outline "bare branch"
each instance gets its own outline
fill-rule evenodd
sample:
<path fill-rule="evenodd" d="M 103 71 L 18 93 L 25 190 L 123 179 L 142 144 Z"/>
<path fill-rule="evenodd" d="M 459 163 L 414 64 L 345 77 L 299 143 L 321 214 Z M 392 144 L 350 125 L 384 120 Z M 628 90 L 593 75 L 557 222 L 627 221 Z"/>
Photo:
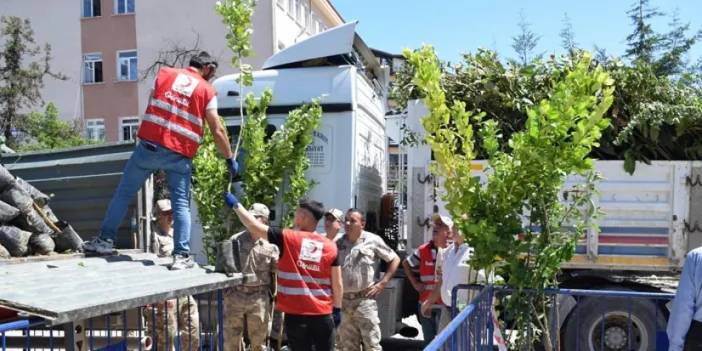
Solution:
<path fill-rule="evenodd" d="M 155 77 L 161 67 L 165 66 L 170 67 L 184 67 L 188 61 L 190 57 L 201 51 L 200 44 L 200 34 L 192 30 L 195 35 L 195 40 L 189 45 L 184 45 L 179 42 L 169 41 L 166 48 L 160 51 L 159 52 L 156 59 L 152 64 L 142 71 L 139 80 L 142 81 Z"/>

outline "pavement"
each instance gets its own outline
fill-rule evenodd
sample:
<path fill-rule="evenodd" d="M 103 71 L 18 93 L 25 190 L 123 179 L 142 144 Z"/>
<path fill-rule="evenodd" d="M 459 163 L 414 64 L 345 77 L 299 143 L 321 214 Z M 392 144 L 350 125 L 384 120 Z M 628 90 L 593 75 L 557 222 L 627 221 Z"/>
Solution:
<path fill-rule="evenodd" d="M 385 351 L 409 351 L 422 350 L 424 345 L 423 337 L 421 327 L 415 315 L 402 319 L 402 321 L 405 325 L 416 328 L 418 331 L 418 335 L 413 338 L 408 338 L 398 334 L 393 335 L 391 338 L 385 339 L 380 343 Z"/>

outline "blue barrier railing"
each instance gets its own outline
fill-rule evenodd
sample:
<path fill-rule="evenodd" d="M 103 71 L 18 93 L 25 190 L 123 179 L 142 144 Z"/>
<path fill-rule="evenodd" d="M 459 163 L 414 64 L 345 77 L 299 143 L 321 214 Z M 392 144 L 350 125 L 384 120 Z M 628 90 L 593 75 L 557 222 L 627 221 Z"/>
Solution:
<path fill-rule="evenodd" d="M 545 289 L 546 295 L 551 299 L 549 312 L 551 323 L 548 327 L 550 338 L 539 342 L 549 344 L 555 349 L 561 349 L 577 351 L 614 350 L 667 350 L 666 319 L 664 304 L 673 298 L 674 294 L 612 290 L 556 289 Z M 472 285 L 458 285 L 452 291 L 452 321 L 425 350 L 493 350 L 492 296 L 499 299 L 513 293 L 514 289 L 499 287 Z M 457 299 L 459 290 L 477 290 L 481 292 L 459 313 Z M 532 345 L 533 333 L 526 332 L 527 344 Z M 501 320 L 510 320 L 509 310 L 504 310 Z M 562 303 L 567 306 L 561 316 Z M 534 291 L 526 291 L 527 296 Z"/>
<path fill-rule="evenodd" d="M 150 351 L 176 351 L 223 350 L 225 340 L 223 331 L 224 309 L 224 293 L 220 290 L 196 296 L 182 297 L 151 305 L 98 317 L 90 318 L 84 321 L 75 321 L 59 326 L 47 326 L 47 321 L 40 318 L 18 319 L 0 323 L 0 350 L 54 350 L 54 348 L 70 351 L 81 349 L 93 351 L 124 351 L 129 350 Z"/>
<path fill-rule="evenodd" d="M 492 319 L 491 312 L 492 308 L 493 290 L 492 286 L 488 286 L 483 288 L 477 296 L 461 311 L 457 314 L 445 328 L 425 349 L 430 351 L 447 350 L 475 350 L 492 347 Z M 455 297 L 453 303 L 455 306 Z"/>

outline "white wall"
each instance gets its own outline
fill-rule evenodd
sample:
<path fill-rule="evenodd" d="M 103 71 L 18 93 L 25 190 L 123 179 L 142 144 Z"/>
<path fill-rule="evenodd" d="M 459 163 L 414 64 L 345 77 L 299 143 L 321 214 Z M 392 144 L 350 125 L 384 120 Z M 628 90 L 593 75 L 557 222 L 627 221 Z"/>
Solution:
<path fill-rule="evenodd" d="M 227 48 L 225 38 L 226 30 L 221 18 L 214 9 L 216 0 L 198 0 L 198 5 L 194 6 L 192 0 L 168 0 L 168 8 L 181 9 L 177 11 L 170 11 L 164 10 L 164 0 L 136 1 L 136 22 L 139 70 L 143 71 L 155 61 L 160 50 L 172 48 L 174 43 L 186 47 L 192 47 L 199 35 L 199 48 L 208 52 L 213 56 L 218 58 L 219 64 L 217 76 L 222 76 L 236 71 L 231 65 L 231 51 Z M 276 0 L 263 0 L 258 2 L 252 20 L 254 31 L 252 36 L 254 56 L 244 61 L 253 65 L 255 69 L 260 67 L 267 57 L 273 54 L 271 2 Z M 140 111 L 144 110 L 148 101 L 148 93 L 151 87 L 151 80 L 139 83 Z"/>
<path fill-rule="evenodd" d="M 309 10 L 310 3 L 308 3 L 306 16 L 311 16 L 314 24 L 310 27 L 305 26 L 297 20 L 296 13 L 291 14 L 289 10 L 289 0 L 284 0 L 281 2 L 278 0 L 274 0 L 273 8 L 275 12 L 275 26 L 276 30 L 275 43 L 275 52 L 280 50 L 280 43 L 285 47 L 290 46 L 311 36 L 317 33 L 317 22 L 321 22 L 325 28 L 331 27 L 329 23 L 325 23 L 323 19 L 318 14 L 316 9 Z M 295 0 L 295 4 L 300 4 L 302 0 Z"/>
<path fill-rule="evenodd" d="M 71 119 L 81 116 L 80 90 L 81 56 L 80 13 L 81 1 L 31 0 L 1 0 L 0 5 L 0 13 L 4 16 L 16 16 L 29 19 L 34 33 L 34 38 L 37 44 L 42 46 L 46 43 L 51 45 L 53 58 L 50 63 L 52 71 L 66 75 L 69 79 L 65 81 L 60 81 L 49 77 L 45 78 L 45 85 L 41 92 L 45 102 L 54 102 L 59 109 L 61 118 Z M 40 110 L 44 107 L 38 106 L 33 110 Z"/>

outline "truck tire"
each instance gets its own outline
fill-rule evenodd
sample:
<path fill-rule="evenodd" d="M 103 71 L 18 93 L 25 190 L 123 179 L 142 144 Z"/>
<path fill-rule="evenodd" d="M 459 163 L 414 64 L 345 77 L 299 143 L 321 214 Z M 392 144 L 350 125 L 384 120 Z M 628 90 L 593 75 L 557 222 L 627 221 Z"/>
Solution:
<path fill-rule="evenodd" d="M 566 351 L 580 350 L 585 351 L 617 351 L 624 350 L 641 351 L 654 350 L 656 346 L 656 325 L 660 329 L 665 330 L 666 321 L 662 313 L 655 304 L 650 300 L 638 298 L 612 297 L 589 297 L 582 298 L 570 314 L 566 323 L 563 341 Z M 631 315 L 631 323 L 628 322 Z"/>

